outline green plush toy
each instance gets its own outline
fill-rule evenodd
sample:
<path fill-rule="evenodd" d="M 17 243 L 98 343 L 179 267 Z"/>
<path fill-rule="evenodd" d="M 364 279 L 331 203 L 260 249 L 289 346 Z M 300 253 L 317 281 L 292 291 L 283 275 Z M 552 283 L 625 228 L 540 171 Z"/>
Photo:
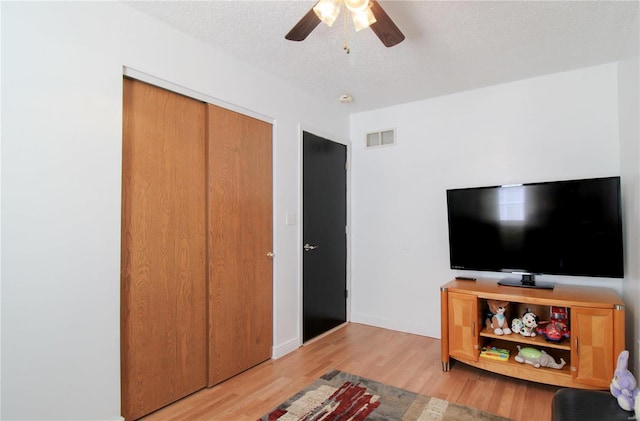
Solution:
<path fill-rule="evenodd" d="M 531 347 L 520 347 L 518 344 L 517 348 L 519 353 L 514 357 L 517 362 L 530 364 L 537 368 L 542 367 L 548 367 L 556 369 L 561 369 L 567 363 L 561 358 L 561 363 L 556 363 L 553 357 L 552 357 L 543 350 L 539 350 Z"/>

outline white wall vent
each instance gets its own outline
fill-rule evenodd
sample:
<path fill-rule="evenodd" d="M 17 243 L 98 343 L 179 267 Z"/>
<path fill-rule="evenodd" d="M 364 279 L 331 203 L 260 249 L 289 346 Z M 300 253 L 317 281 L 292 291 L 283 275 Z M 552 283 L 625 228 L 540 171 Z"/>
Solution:
<path fill-rule="evenodd" d="M 396 136 L 395 129 L 390 129 L 392 130 L 387 130 L 369 133 L 367 134 L 366 139 L 366 147 L 369 148 L 383 146 L 390 146 L 396 144 Z"/>

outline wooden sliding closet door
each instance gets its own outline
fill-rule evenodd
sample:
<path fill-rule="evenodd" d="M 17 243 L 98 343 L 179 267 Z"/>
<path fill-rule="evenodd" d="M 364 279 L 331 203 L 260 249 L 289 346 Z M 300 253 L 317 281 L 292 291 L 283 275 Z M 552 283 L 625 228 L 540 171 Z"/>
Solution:
<path fill-rule="evenodd" d="M 206 104 L 138 81 L 124 79 L 122 224 L 121 325 L 122 415 L 129 421 L 140 417 L 206 386 L 207 376 L 206 245 Z"/>
<path fill-rule="evenodd" d="M 207 105 L 208 133 L 209 255 L 209 387 L 270 358 L 272 343 L 272 126 L 265 122 L 212 105 Z"/>

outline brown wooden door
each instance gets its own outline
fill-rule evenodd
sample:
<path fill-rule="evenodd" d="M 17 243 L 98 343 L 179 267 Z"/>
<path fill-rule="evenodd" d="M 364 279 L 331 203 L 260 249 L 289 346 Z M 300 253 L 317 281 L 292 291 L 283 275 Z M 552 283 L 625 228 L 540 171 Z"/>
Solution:
<path fill-rule="evenodd" d="M 207 105 L 208 137 L 209 251 L 209 386 L 214 385 L 270 358 L 272 345 L 272 208 L 272 126 L 265 122 L 212 105 Z"/>
<path fill-rule="evenodd" d="M 122 413 L 127 421 L 133 420 L 206 386 L 207 359 L 206 300 L 205 148 L 205 104 L 138 81 L 124 79 L 122 222 L 121 326 Z"/>
<path fill-rule="evenodd" d="M 571 311 L 571 330 L 572 350 L 571 363 L 574 380 L 579 383 L 604 388 L 608 388 L 615 370 L 617 355 L 614 355 L 614 344 L 612 339 L 614 330 L 614 309 L 600 309 L 573 307 Z"/>
<path fill-rule="evenodd" d="M 479 326 L 477 306 L 477 297 L 473 295 L 448 292 L 449 330 L 449 353 L 452 357 L 477 361 L 479 357 L 478 345 L 479 341 L 478 337 L 481 326 Z"/>

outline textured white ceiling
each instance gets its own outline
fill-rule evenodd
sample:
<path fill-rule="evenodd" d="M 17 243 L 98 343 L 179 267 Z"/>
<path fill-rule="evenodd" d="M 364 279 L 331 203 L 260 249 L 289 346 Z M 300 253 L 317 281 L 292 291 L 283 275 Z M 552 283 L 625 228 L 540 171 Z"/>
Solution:
<path fill-rule="evenodd" d="M 620 60 L 639 53 L 623 50 L 633 21 L 638 19 L 639 1 L 410 1 L 378 0 L 380 4 L 406 36 L 405 42 L 387 49 L 369 28 L 355 34 L 350 20 L 345 24 L 343 10 L 332 29 L 321 23 L 303 42 L 286 41 L 284 36 L 316 1 L 219 1 L 138 1 L 126 3 L 234 56 L 296 86 L 336 102 L 342 93 L 350 93 L 354 98 L 354 103 L 343 105 L 353 112 L 368 110 L 541 75 Z M 352 53 L 346 54 L 342 48 L 347 39 Z"/>

